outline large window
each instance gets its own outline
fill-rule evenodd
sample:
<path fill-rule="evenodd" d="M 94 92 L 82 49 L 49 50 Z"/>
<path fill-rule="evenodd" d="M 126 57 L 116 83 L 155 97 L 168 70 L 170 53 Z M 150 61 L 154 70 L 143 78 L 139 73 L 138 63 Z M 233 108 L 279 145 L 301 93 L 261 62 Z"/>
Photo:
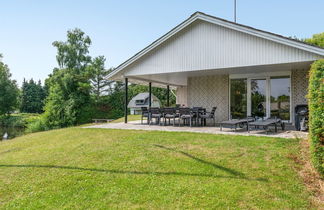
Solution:
<path fill-rule="evenodd" d="M 282 119 L 283 120 L 290 120 L 290 78 L 288 77 L 271 77 L 270 82 L 271 91 L 270 92 L 270 104 L 271 116 L 276 116 Z"/>
<path fill-rule="evenodd" d="M 262 76 L 261 74 L 253 75 L 247 75 L 245 79 L 243 74 L 242 76 L 243 78 L 238 77 L 231 78 L 230 83 L 230 114 L 232 119 L 244 118 L 247 116 L 252 116 L 265 118 L 272 117 L 277 117 L 283 120 L 287 121 L 291 121 L 290 86 L 290 76 L 285 76 L 288 74 L 279 73 L 276 75 L 274 73 L 271 75 L 266 75 Z M 276 76 L 281 74 L 282 76 Z"/>
<path fill-rule="evenodd" d="M 245 118 L 247 115 L 247 80 L 245 79 L 232 79 L 230 83 L 231 83 L 230 92 L 230 102 L 231 118 L 236 119 L 241 118 Z"/>
<path fill-rule="evenodd" d="M 261 117 L 265 117 L 266 115 L 266 79 L 251 79 L 251 86 L 250 84 L 251 90 L 251 112 L 252 116 Z"/>

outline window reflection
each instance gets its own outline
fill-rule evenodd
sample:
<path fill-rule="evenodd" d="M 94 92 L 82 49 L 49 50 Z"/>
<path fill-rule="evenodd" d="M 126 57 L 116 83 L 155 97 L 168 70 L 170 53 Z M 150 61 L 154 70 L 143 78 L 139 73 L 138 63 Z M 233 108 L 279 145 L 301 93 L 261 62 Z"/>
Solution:
<path fill-rule="evenodd" d="M 290 120 L 290 82 L 289 77 L 272 77 L 270 81 L 271 89 L 270 104 L 271 116 L 275 116 L 280 118 L 283 120 Z"/>
<path fill-rule="evenodd" d="M 230 98 L 231 96 L 230 100 L 231 108 L 230 106 L 231 112 L 231 116 L 234 120 L 235 119 L 245 118 L 247 114 L 247 88 L 247 80 L 245 79 L 232 79 L 231 82 L 231 86 L 230 91 L 231 89 Z"/>
<path fill-rule="evenodd" d="M 251 82 L 251 108 L 252 116 L 260 117 L 262 118 L 266 116 L 266 79 L 252 79 Z"/>

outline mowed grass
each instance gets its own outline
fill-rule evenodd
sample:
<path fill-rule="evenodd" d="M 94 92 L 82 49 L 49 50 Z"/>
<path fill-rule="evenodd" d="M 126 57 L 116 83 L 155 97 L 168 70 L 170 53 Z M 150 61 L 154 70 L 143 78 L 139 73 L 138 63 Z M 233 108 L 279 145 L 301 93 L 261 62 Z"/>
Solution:
<path fill-rule="evenodd" d="M 293 169 L 295 163 L 288 157 L 292 154 L 298 154 L 298 140 L 261 137 L 252 137 L 190 133 L 96 129 L 69 128 L 26 135 L 10 141 L 0 142 L 0 208 L 33 209 L 59 209 L 63 208 L 72 209 L 142 208 L 157 209 L 192 208 L 209 209 L 222 208 L 239 209 L 243 208 L 256 209 L 303 209 L 310 208 L 309 195 Z"/>
<path fill-rule="evenodd" d="M 128 115 L 128 121 L 134 121 L 141 120 L 141 115 Z M 120 117 L 122 118 L 119 118 L 115 120 L 114 120 L 110 123 L 117 123 L 124 122 L 124 117 Z M 146 118 L 142 119 L 145 120 L 146 120 Z"/>

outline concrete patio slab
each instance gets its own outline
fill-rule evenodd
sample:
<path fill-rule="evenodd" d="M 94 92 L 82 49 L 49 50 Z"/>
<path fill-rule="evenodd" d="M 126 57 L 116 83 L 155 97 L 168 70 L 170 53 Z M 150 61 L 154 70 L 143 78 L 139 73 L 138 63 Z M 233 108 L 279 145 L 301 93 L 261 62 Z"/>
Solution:
<path fill-rule="evenodd" d="M 140 121 L 133 121 L 126 124 L 124 123 L 114 123 L 96 124 L 84 127 L 85 128 L 93 128 L 114 129 L 137 130 L 159 131 L 178 132 L 186 132 L 203 133 L 218 134 L 233 135 L 256 136 L 280 137 L 283 138 L 307 138 L 308 134 L 307 132 L 302 132 L 293 130 L 289 130 L 283 131 L 279 130 L 276 134 L 273 130 L 269 132 L 262 130 L 253 130 L 249 133 L 244 129 L 239 129 L 238 128 L 236 132 L 229 128 L 224 128 L 221 132 L 219 127 L 204 127 L 174 126 L 167 126 L 153 125 L 141 124 Z"/>

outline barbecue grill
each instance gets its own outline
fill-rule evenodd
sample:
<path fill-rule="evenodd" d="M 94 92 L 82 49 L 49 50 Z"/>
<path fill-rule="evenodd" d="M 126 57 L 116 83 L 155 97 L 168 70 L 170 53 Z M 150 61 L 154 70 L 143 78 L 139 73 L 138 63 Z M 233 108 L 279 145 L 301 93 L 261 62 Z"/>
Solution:
<path fill-rule="evenodd" d="M 304 104 L 300 104 L 295 107 L 295 126 L 296 130 L 301 131 L 307 131 L 308 129 L 308 105 Z"/>

